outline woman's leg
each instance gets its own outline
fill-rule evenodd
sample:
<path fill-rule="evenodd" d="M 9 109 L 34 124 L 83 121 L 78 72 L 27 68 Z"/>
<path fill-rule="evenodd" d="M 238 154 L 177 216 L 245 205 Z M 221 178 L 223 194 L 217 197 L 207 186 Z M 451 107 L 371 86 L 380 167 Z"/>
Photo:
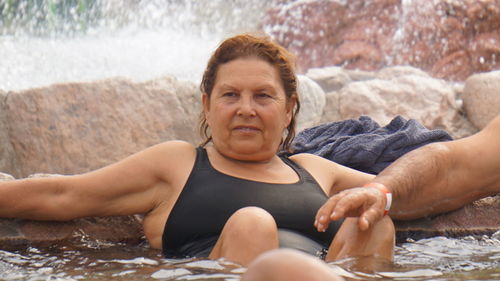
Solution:
<path fill-rule="evenodd" d="M 321 260 L 317 258 L 295 250 L 287 249 L 278 249 L 263 254 L 249 264 L 247 271 L 242 275 L 242 281 L 305 281 L 338 281 L 343 279 L 335 274 L 328 265 Z"/>
<path fill-rule="evenodd" d="M 257 207 L 245 207 L 234 213 L 227 221 L 218 240 L 209 256 L 212 260 L 222 257 L 245 266 L 262 253 L 269 250 L 278 248 L 278 234 L 276 222 L 272 216 L 266 211 Z"/>
<path fill-rule="evenodd" d="M 328 253 L 326 257 L 326 261 L 330 261 L 337 260 L 348 257 L 366 257 L 370 256 L 384 259 L 388 261 L 393 261 L 395 238 L 395 229 L 392 220 L 387 216 L 365 231 L 363 231 L 358 228 L 358 218 L 346 218 L 330 246 Z"/>

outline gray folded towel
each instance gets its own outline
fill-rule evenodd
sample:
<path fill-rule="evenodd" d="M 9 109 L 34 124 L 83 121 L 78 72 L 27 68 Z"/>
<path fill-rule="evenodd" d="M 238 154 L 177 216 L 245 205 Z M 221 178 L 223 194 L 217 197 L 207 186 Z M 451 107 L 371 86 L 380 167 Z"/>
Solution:
<path fill-rule="evenodd" d="M 452 140 L 451 136 L 444 130 L 429 130 L 415 120 L 406 120 L 400 116 L 395 117 L 388 125 L 382 127 L 368 116 L 361 116 L 359 120 L 353 119 L 343 121 L 327 123 L 303 130 L 297 136 L 292 145 L 292 154 L 303 153 L 310 153 L 321 156 L 340 164 L 368 173 L 377 174 L 405 153 L 429 143 Z"/>

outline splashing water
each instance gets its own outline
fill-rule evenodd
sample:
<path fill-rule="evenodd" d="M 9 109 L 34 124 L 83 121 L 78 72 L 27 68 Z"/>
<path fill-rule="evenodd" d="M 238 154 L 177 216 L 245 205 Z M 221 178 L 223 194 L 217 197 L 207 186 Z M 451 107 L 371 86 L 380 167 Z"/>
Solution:
<path fill-rule="evenodd" d="M 34 38 L 30 37 L 20 38 L 5 37 L 0 39 L 1 48 L 0 57 L 5 58 L 0 69 L 0 88 L 4 90 L 15 90 L 42 86 L 58 82 L 99 80 L 107 77 L 122 76 L 138 80 L 145 80 L 164 75 L 172 75 L 180 79 L 188 79 L 195 80 L 200 74 L 203 69 L 203 61 L 207 60 L 210 50 L 218 43 L 218 39 L 203 40 L 198 37 L 182 35 L 172 29 L 162 31 L 145 31 L 140 34 L 132 34 L 124 32 L 103 38 L 96 36 L 87 36 L 70 40 L 58 39 Z M 199 51 L 188 46 L 198 46 Z M 185 44 L 187 48 L 178 48 Z"/>
<path fill-rule="evenodd" d="M 17 90 L 43 86 L 58 82 L 99 80 L 110 77 L 121 76 L 136 80 L 146 80 L 165 75 L 171 75 L 181 79 L 196 81 L 200 78 L 209 56 L 223 38 L 238 32 L 255 32 L 259 30 L 259 20 L 273 1 L 248 1 L 240 0 L 228 1 L 216 0 L 164 1 L 158 0 L 112 1 L 98 0 L 62 1 L 48 0 L 40 1 L 28 0 L 20 1 L 16 7 L 10 0 L 0 0 L 0 59 L 0 90 Z"/>

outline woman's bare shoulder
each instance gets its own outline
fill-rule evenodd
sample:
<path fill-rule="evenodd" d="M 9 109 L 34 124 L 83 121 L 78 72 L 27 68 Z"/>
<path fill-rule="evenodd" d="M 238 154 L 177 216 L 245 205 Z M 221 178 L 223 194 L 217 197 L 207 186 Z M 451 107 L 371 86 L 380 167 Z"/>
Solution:
<path fill-rule="evenodd" d="M 334 162 L 323 157 L 307 153 L 302 153 L 289 157 L 293 161 L 301 165 L 307 170 L 319 181 L 323 181 L 324 183 L 328 183 L 327 193 L 332 194 L 344 189 L 362 185 L 374 177 L 374 175 L 361 172 Z"/>
<path fill-rule="evenodd" d="M 149 148 L 144 151 L 147 157 L 158 163 L 168 164 L 170 169 L 183 164 L 184 163 L 188 164 L 194 161 L 196 154 L 196 148 L 193 144 L 183 141 L 166 141 L 153 146 Z"/>
<path fill-rule="evenodd" d="M 153 149 L 169 151 L 173 153 L 178 152 L 183 152 L 192 151 L 194 152 L 196 147 L 192 144 L 188 142 L 180 140 L 170 140 L 158 144 L 151 147 Z"/>
<path fill-rule="evenodd" d="M 326 168 L 332 169 L 340 165 L 323 157 L 308 153 L 298 153 L 300 154 L 295 154 L 289 157 L 291 160 L 301 165 L 306 169 L 312 165 L 313 166 L 319 165 L 320 166 L 326 165 L 325 169 Z"/>
<path fill-rule="evenodd" d="M 196 151 L 196 147 L 192 144 L 185 141 L 174 140 L 170 141 L 167 141 L 151 146 L 138 153 L 143 153 L 154 157 L 158 157 L 163 159 L 167 156 L 171 157 L 174 156 L 185 155 L 183 156 L 195 155 Z"/>

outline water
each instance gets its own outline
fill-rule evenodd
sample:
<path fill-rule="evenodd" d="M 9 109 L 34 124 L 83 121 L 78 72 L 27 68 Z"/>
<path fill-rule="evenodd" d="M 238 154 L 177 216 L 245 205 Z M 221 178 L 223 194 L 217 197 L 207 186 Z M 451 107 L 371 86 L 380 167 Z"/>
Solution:
<path fill-rule="evenodd" d="M 135 81 L 147 80 L 166 75 L 171 75 L 180 79 L 197 81 L 200 77 L 211 50 L 219 43 L 220 38 L 204 39 L 197 36 L 186 35 L 174 30 L 149 30 L 138 33 L 123 31 L 108 35 L 91 35 L 79 36 L 71 39 L 4 36 L 0 38 L 0 57 L 4 58 L 0 70 L 0 89 L 5 91 L 26 89 L 48 85 L 58 82 L 83 81 L 91 81 L 120 76 L 129 78 Z M 180 48 L 182 44 L 186 44 L 186 48 Z"/>
<path fill-rule="evenodd" d="M 223 39 L 231 35 L 242 32 L 258 32 L 260 20 L 268 7 L 272 6 L 275 1 L 217 0 L 193 0 L 179 1 L 157 0 L 82 0 L 78 1 L 34 0 L 0 0 L 0 90 L 7 91 L 33 88 L 60 82 L 79 81 L 90 81 L 120 76 L 139 81 L 152 79 L 165 75 L 171 75 L 184 80 L 199 81 L 210 54 Z M 77 5 L 61 5 L 51 14 L 51 3 L 65 3 L 83 2 L 88 4 L 87 10 L 77 13 Z M 8 2 L 21 2 L 18 6 L 8 8 Z M 28 9 L 30 3 L 35 6 Z"/>
<path fill-rule="evenodd" d="M 31 248 L 10 252 L 0 250 L 0 280 L 170 280 L 237 280 L 246 269 L 226 260 L 215 261 L 203 259 L 170 260 L 162 258 L 160 251 L 149 249 L 146 245 L 133 246 L 121 244 L 107 244 L 94 241 L 86 241 L 86 244 L 76 245 L 58 245 L 46 248 Z M 470 236 L 459 239 L 440 237 L 407 242 L 397 245 L 394 264 L 383 264 L 375 271 L 363 268 L 361 259 L 347 259 L 329 264 L 333 271 L 350 280 L 462 280 L 500 280 L 500 231 L 491 236 L 475 237 Z"/>

